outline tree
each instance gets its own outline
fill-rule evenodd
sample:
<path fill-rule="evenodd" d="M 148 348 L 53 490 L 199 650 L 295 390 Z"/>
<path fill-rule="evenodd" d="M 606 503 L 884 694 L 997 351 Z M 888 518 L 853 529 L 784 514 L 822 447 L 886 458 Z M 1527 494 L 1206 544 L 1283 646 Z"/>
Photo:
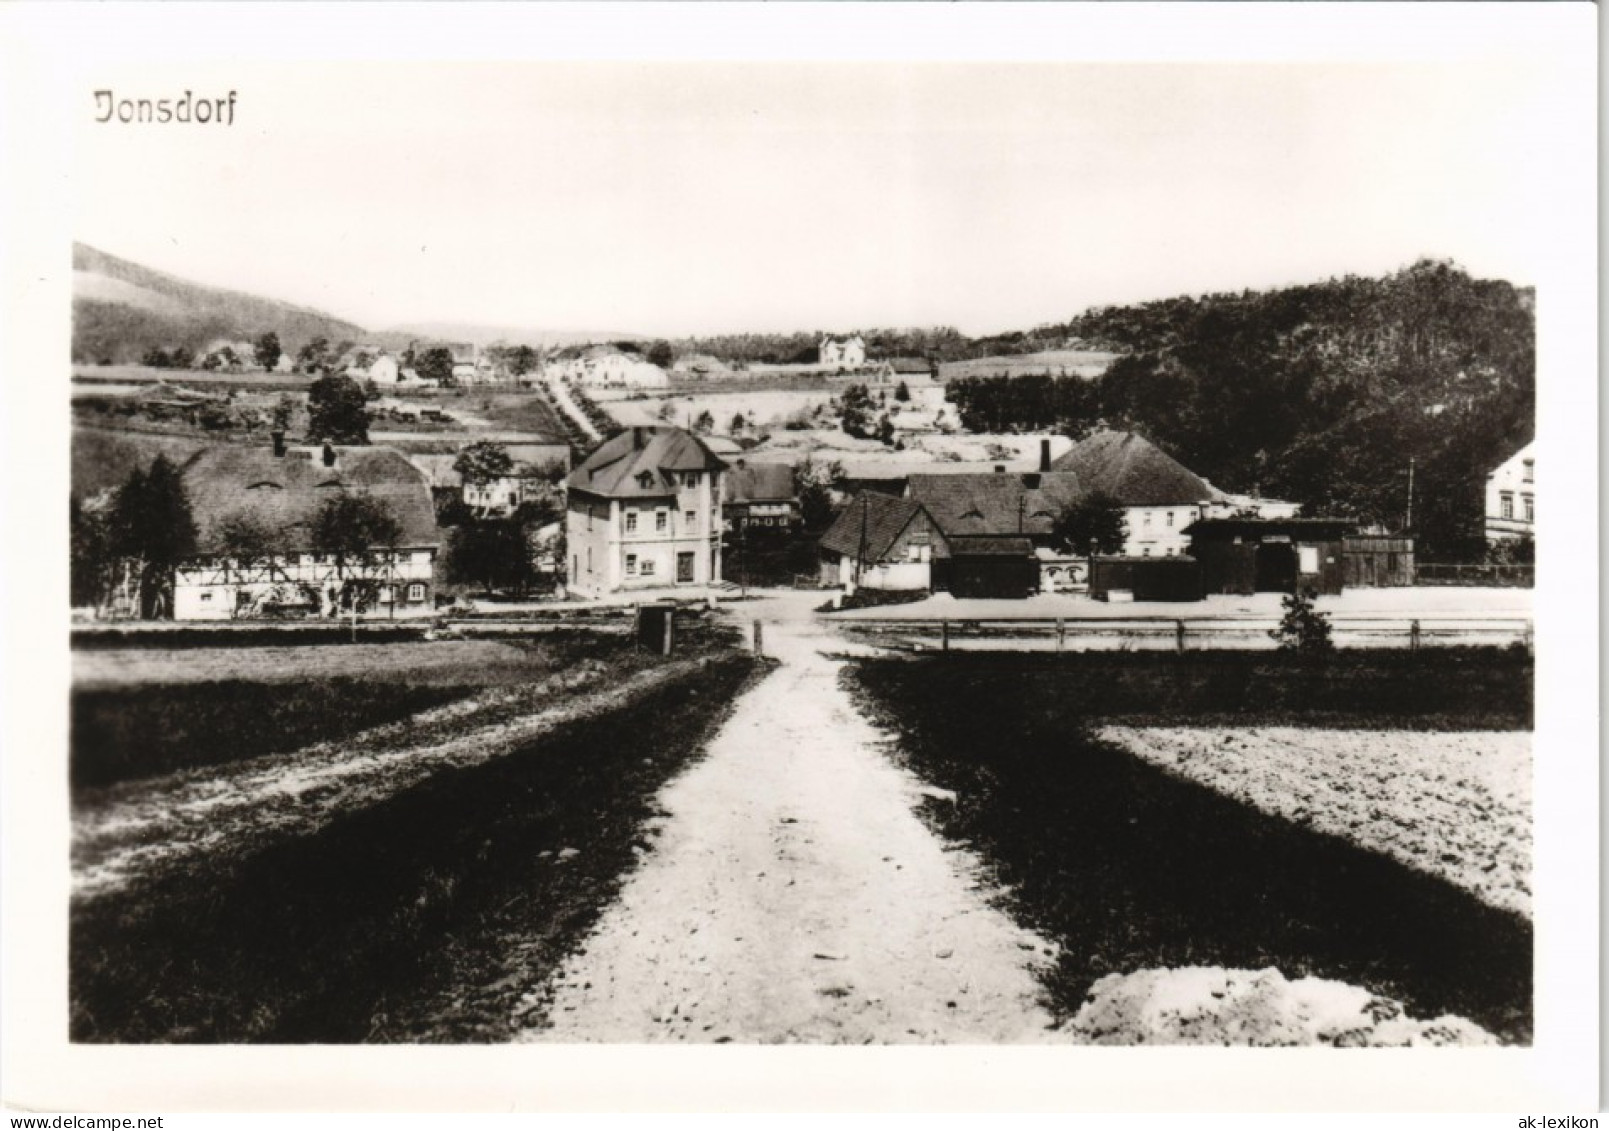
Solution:
<path fill-rule="evenodd" d="M 384 501 L 367 495 L 349 494 L 343 491 L 323 501 L 310 522 L 309 533 L 313 550 L 332 559 L 340 582 L 336 605 L 357 610 L 372 602 L 378 589 L 378 579 L 362 576 L 363 572 L 389 559 L 401 537 L 401 526 L 391 509 Z M 357 576 L 348 576 L 348 570 L 356 572 Z"/>
<path fill-rule="evenodd" d="M 103 605 L 110 588 L 113 560 L 107 511 L 108 498 L 86 505 L 75 496 L 70 499 L 70 587 L 71 603 L 74 607 Z"/>
<path fill-rule="evenodd" d="M 907 383 L 903 379 L 897 385 L 894 396 L 896 401 L 904 403 L 911 401 L 911 394 Z"/>
<path fill-rule="evenodd" d="M 539 357 L 535 349 L 527 345 L 522 344 L 515 347 L 507 353 L 506 360 L 510 373 L 516 378 L 532 372 L 538 367 Z"/>
<path fill-rule="evenodd" d="M 729 427 L 730 432 L 735 435 L 742 432 L 747 426 L 747 422 L 741 412 L 734 414 L 730 422 Z"/>
<path fill-rule="evenodd" d="M 715 423 L 712 413 L 706 409 L 697 416 L 693 423 L 693 431 L 701 435 L 707 435 L 713 431 Z"/>
<path fill-rule="evenodd" d="M 110 549 L 137 578 L 141 616 L 147 619 L 172 615 L 172 590 L 176 568 L 195 553 L 197 532 L 180 472 L 164 455 L 157 455 L 147 472 L 136 468 L 118 490 L 110 518 Z"/>
<path fill-rule="evenodd" d="M 307 437 L 312 442 L 324 441 L 340 444 L 367 444 L 369 418 L 364 390 L 354 379 L 341 375 L 327 375 L 313 382 L 308 391 L 308 422 Z"/>
<path fill-rule="evenodd" d="M 865 384 L 854 384 L 846 388 L 839 402 L 839 416 L 841 429 L 849 436 L 859 438 L 872 438 L 874 426 L 874 404 Z"/>
<path fill-rule="evenodd" d="M 281 395 L 274 405 L 271 411 L 272 425 L 274 429 L 282 432 L 288 430 L 293 420 L 297 405 L 295 400 L 289 393 Z"/>
<path fill-rule="evenodd" d="M 187 346 L 181 345 L 174 348 L 169 355 L 169 363 L 171 368 L 188 370 L 194 368 L 195 360 L 193 352 Z"/>
<path fill-rule="evenodd" d="M 449 536 L 446 565 L 449 580 L 461 584 L 478 583 L 486 593 L 496 589 L 510 589 L 524 593 L 536 579 L 535 552 L 528 529 L 524 523 L 516 519 L 484 519 L 466 522 L 454 528 Z"/>
<path fill-rule="evenodd" d="M 1051 532 L 1052 546 L 1061 552 L 1082 557 L 1104 554 L 1119 554 L 1122 550 L 1127 536 L 1125 512 L 1120 502 L 1111 496 L 1100 492 L 1094 492 L 1066 507 L 1055 519 Z"/>
<path fill-rule="evenodd" d="M 882 443 L 892 447 L 896 439 L 896 430 L 889 414 L 884 412 L 878 420 L 877 431 L 877 439 Z"/>
<path fill-rule="evenodd" d="M 663 369 L 668 369 L 672 366 L 674 359 L 674 352 L 669 342 L 662 340 L 657 340 L 650 347 L 646 355 L 647 360 L 653 364 Z"/>
<path fill-rule="evenodd" d="M 297 352 L 296 367 L 297 372 L 310 375 L 327 372 L 330 364 L 330 347 L 327 338 L 319 336 L 309 341 Z"/>
<path fill-rule="evenodd" d="M 153 368 L 169 368 L 171 364 L 171 358 L 167 351 L 159 347 L 151 347 L 145 351 L 142 357 L 142 365 Z"/>
<path fill-rule="evenodd" d="M 270 330 L 262 334 L 253 345 L 256 363 L 267 370 L 274 370 L 278 365 L 283 353 L 282 347 L 277 333 Z"/>
<path fill-rule="evenodd" d="M 510 476 L 514 469 L 514 462 L 503 445 L 490 441 L 478 441 L 464 448 L 455 460 L 453 468 L 463 480 L 476 486 L 481 486 Z"/>
<path fill-rule="evenodd" d="M 830 524 L 836 516 L 837 508 L 835 494 L 843 481 L 844 473 L 842 465 L 836 461 L 817 463 L 808 457 L 793 468 L 794 491 L 800 502 L 801 516 L 804 528 L 809 531 L 820 531 Z"/>
<path fill-rule="evenodd" d="M 268 562 L 283 549 L 278 532 L 268 523 L 251 512 L 237 512 L 218 519 L 212 538 L 219 554 L 236 562 L 239 568 L 248 569 Z"/>
<path fill-rule="evenodd" d="M 415 370 L 422 380 L 434 382 L 443 387 L 447 387 L 453 384 L 453 356 L 450 348 L 438 346 L 425 349 L 416 356 Z"/>
<path fill-rule="evenodd" d="M 668 423 L 674 421 L 676 412 L 674 402 L 667 400 L 661 404 L 656 414 L 657 419 Z"/>
<path fill-rule="evenodd" d="M 1287 594 L 1282 599 L 1283 617 L 1279 626 L 1269 632 L 1270 637 L 1277 641 L 1281 650 L 1313 655 L 1331 653 L 1334 647 L 1328 615 L 1317 611 L 1315 604 L 1316 592 L 1310 588 L 1304 591 Z"/>

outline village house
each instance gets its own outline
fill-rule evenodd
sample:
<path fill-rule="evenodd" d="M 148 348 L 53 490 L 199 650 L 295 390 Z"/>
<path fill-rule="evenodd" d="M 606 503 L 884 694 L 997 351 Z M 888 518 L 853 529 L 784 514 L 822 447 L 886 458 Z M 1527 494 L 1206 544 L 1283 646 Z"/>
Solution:
<path fill-rule="evenodd" d="M 1493 544 L 1534 537 L 1535 509 L 1534 440 L 1525 445 L 1496 468 L 1487 478 L 1485 505 L 1485 535 L 1488 542 Z"/>
<path fill-rule="evenodd" d="M 866 365 L 866 349 L 864 341 L 858 334 L 841 341 L 825 336 L 819 345 L 819 365 L 825 368 L 851 370 L 858 369 Z"/>
<path fill-rule="evenodd" d="M 621 388 L 647 390 L 668 388 L 670 382 L 669 375 L 661 368 L 637 354 L 624 351 L 613 345 L 593 345 L 584 347 L 569 347 L 558 352 L 546 365 L 544 374 L 572 381 L 589 388 Z"/>
<path fill-rule="evenodd" d="M 435 564 L 441 540 L 426 478 L 397 451 L 372 447 L 287 448 L 277 435 L 272 449 L 225 444 L 201 450 L 184 465 L 183 477 L 197 531 L 197 555 L 175 572 L 174 615 L 179 620 L 231 619 L 275 615 L 329 615 L 352 610 L 369 617 L 410 617 L 433 613 Z M 361 561 L 338 562 L 313 546 L 313 520 L 326 500 L 345 494 L 365 496 L 382 502 L 401 529 L 395 546 L 374 549 Z M 226 532 L 246 525 L 262 533 L 271 552 L 243 561 L 226 553 Z"/>
<path fill-rule="evenodd" d="M 412 464 L 424 474 L 439 508 L 452 500 L 460 501 L 482 517 L 505 517 L 533 498 L 544 497 L 569 469 L 570 450 L 567 444 L 553 442 L 534 433 L 491 432 L 474 433 L 474 440 L 495 443 L 506 451 L 515 465 L 512 474 L 479 485 L 465 481 L 454 465 L 466 444 L 455 440 L 443 440 L 427 435 L 417 438 L 398 439 L 397 444 Z"/>
<path fill-rule="evenodd" d="M 826 586 L 841 586 L 850 591 L 860 588 L 915 591 L 932 589 L 933 562 L 949 556 L 949 545 L 937 524 L 919 502 L 870 491 L 859 494 L 849 503 L 819 540 L 820 582 Z"/>
<path fill-rule="evenodd" d="M 622 590 L 676 586 L 711 586 L 721 582 L 721 512 L 726 465 L 691 432 L 669 426 L 639 427 L 624 430 L 595 449 L 566 479 L 567 500 L 566 531 L 570 559 L 569 590 L 576 595 L 595 597 Z"/>
<path fill-rule="evenodd" d="M 793 468 L 787 464 L 762 462 L 750 463 L 745 458 L 739 457 L 732 461 L 726 484 L 723 505 L 725 530 L 759 529 L 792 530 L 800 521 L 800 503 L 795 490 Z"/>
<path fill-rule="evenodd" d="M 1184 530 L 1224 499 L 1224 495 L 1145 438 L 1130 432 L 1103 430 L 1090 435 L 1052 463 L 1055 470 L 1073 473 L 1084 492 L 1108 494 L 1124 507 L 1127 535 L 1122 554 L 1129 557 L 1166 557 L 1186 554 L 1189 545 Z"/>

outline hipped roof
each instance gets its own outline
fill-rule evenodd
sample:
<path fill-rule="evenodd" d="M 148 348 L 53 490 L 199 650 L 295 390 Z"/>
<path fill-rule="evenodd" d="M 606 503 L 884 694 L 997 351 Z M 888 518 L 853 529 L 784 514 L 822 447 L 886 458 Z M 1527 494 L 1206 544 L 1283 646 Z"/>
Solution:
<path fill-rule="evenodd" d="M 790 501 L 795 498 L 792 468 L 786 464 L 762 462 L 758 463 L 740 463 L 732 468 L 727 479 L 725 498 L 727 502 L 737 503 Z"/>
<path fill-rule="evenodd" d="M 609 497 L 663 497 L 675 493 L 676 487 L 668 473 L 682 471 L 722 471 L 728 466 L 694 435 L 682 429 L 666 426 L 641 426 L 625 429 L 596 448 L 567 477 L 566 484 L 571 489 Z"/>
<path fill-rule="evenodd" d="M 1048 536 L 1060 512 L 1084 495 L 1079 477 L 1071 473 L 1054 471 L 1046 473 L 997 472 L 962 474 L 913 474 L 909 477 L 907 496 L 923 505 L 946 536 L 1011 535 Z"/>
<path fill-rule="evenodd" d="M 1087 491 L 1107 494 L 1126 506 L 1161 506 L 1197 504 L 1218 498 L 1219 493 L 1206 482 L 1145 438 L 1130 432 L 1103 430 L 1089 436 L 1053 462 L 1053 469 L 1073 472 Z"/>

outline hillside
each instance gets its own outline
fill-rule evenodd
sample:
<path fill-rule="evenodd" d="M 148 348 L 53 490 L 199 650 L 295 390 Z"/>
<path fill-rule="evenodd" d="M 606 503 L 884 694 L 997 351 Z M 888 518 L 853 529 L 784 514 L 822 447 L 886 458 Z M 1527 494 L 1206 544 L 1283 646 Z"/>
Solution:
<path fill-rule="evenodd" d="M 1413 521 L 1424 547 L 1449 554 L 1472 553 L 1480 537 L 1485 475 L 1533 436 L 1535 388 L 1534 293 L 1506 282 L 1476 280 L 1452 263 L 1426 260 L 1381 279 L 1351 277 L 1269 291 L 1173 298 L 1134 306 L 1091 309 L 1062 328 L 1067 335 L 1120 355 L 1103 376 L 1074 388 L 992 388 L 988 382 L 958 382 L 950 388 L 969 426 L 1056 426 L 1074 434 L 1100 422 L 1142 433 L 1222 488 L 1304 501 L 1311 513 L 1334 514 L 1400 529 L 1407 516 L 1409 464 L 1414 464 Z"/>
<path fill-rule="evenodd" d="M 652 341 L 651 337 L 618 331 L 548 330 L 538 328 L 454 322 L 415 322 L 392 327 L 381 333 L 386 337 L 408 340 L 426 340 L 470 343 L 478 347 L 496 344 L 522 344 L 540 348 L 556 348 L 572 345 L 620 341 Z"/>
<path fill-rule="evenodd" d="M 319 335 L 335 342 L 364 338 L 363 328 L 313 309 L 228 290 L 199 285 L 116 257 L 76 242 L 73 251 L 74 306 L 72 360 L 78 363 L 135 363 L 152 347 L 167 349 L 182 345 L 197 353 L 218 340 L 251 340 L 270 330 L 277 332 L 283 347 L 292 353 L 306 342 Z"/>

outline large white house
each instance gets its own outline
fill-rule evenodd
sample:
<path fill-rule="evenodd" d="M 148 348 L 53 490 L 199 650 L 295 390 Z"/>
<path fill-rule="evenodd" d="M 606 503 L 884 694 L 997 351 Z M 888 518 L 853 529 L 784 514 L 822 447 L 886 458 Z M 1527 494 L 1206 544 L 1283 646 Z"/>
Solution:
<path fill-rule="evenodd" d="M 632 427 L 601 444 L 567 477 L 567 534 L 569 590 L 576 595 L 595 597 L 622 590 L 679 586 L 705 587 L 720 582 L 723 479 L 727 466 L 693 434 L 676 427 Z"/>
<path fill-rule="evenodd" d="M 1190 543 L 1183 531 L 1221 500 L 1223 494 L 1143 437 L 1133 433 L 1103 429 L 1085 438 L 1051 464 L 1055 470 L 1075 473 L 1083 492 L 1099 492 L 1114 498 L 1124 506 L 1127 534 L 1123 554 L 1135 557 L 1165 557 L 1186 555 Z"/>
<path fill-rule="evenodd" d="M 174 617 L 181 620 L 212 620 L 277 615 L 331 615 L 348 612 L 355 601 L 359 615 L 386 618 L 431 615 L 434 605 L 434 570 L 440 539 L 426 477 L 396 450 L 366 447 L 288 450 L 278 441 L 273 450 L 226 444 L 202 450 L 185 463 L 182 474 L 197 530 L 198 554 L 175 573 Z M 372 548 L 360 561 L 338 561 L 314 548 L 313 521 L 326 500 L 342 495 L 361 495 L 381 501 L 399 525 L 396 545 Z M 254 530 L 267 550 L 244 558 L 231 551 L 231 531 Z"/>
<path fill-rule="evenodd" d="M 640 356 L 609 345 L 595 345 L 582 348 L 566 349 L 546 364 L 545 375 L 563 377 L 587 387 L 603 388 L 660 389 L 668 387 L 671 380 L 665 370 Z"/>
<path fill-rule="evenodd" d="M 848 369 L 857 369 L 866 365 L 866 349 L 864 341 L 858 334 L 842 341 L 829 337 L 823 337 L 819 347 L 819 362 L 821 366 Z"/>
<path fill-rule="evenodd" d="M 1485 509 L 1485 531 L 1488 542 L 1510 541 L 1534 536 L 1535 512 L 1535 464 L 1533 440 L 1496 468 L 1487 478 Z"/>

